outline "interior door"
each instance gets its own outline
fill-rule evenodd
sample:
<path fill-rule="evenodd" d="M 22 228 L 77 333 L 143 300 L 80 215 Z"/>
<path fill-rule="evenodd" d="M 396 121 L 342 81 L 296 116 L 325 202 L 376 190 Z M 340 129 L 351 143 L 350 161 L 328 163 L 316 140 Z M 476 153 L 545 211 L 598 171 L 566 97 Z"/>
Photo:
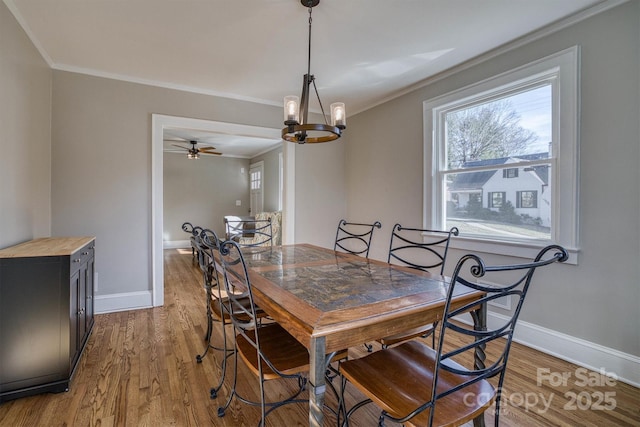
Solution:
<path fill-rule="evenodd" d="M 264 194 L 263 190 L 264 184 L 264 163 L 263 161 L 250 165 L 249 175 L 250 179 L 250 215 L 254 216 L 258 213 L 263 211 Z"/>

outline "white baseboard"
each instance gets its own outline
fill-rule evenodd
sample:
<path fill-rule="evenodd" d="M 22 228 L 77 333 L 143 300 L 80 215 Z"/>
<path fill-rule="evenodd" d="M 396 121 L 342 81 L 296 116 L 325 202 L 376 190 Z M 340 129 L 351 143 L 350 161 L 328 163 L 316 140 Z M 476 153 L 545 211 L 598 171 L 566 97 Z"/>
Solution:
<path fill-rule="evenodd" d="M 138 292 L 124 293 L 96 296 L 94 299 L 94 309 L 96 314 L 100 314 L 114 312 L 131 310 L 148 308 L 152 308 L 152 295 L 151 291 L 140 291 Z"/>
<path fill-rule="evenodd" d="M 530 323 L 519 320 L 514 335 L 514 341 L 542 352 L 597 372 L 603 370 L 608 374 L 621 381 L 640 388 L 640 357 L 629 354 Z M 501 314 L 489 312 L 487 319 L 488 326 L 491 327 L 504 324 L 507 317 Z M 471 324 L 470 316 L 460 316 L 455 318 L 464 323 Z"/>
<path fill-rule="evenodd" d="M 163 249 L 175 249 L 190 248 L 191 246 L 190 240 L 180 240 L 178 241 L 163 241 Z"/>

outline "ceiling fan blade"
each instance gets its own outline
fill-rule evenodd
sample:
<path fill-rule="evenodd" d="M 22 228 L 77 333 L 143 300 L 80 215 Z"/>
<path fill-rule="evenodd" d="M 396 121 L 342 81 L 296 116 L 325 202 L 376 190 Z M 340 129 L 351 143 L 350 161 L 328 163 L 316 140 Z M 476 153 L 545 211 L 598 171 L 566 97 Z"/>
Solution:
<path fill-rule="evenodd" d="M 185 147 L 175 144 L 171 144 L 171 145 L 182 149 L 187 151 L 191 150 L 189 148 Z"/>
<path fill-rule="evenodd" d="M 207 146 L 205 146 L 201 148 L 198 149 L 203 152 L 206 151 L 214 151 L 215 149 L 215 147 Z"/>
<path fill-rule="evenodd" d="M 205 151 L 200 150 L 200 153 L 206 155 L 222 155 L 222 153 L 221 152 Z"/>

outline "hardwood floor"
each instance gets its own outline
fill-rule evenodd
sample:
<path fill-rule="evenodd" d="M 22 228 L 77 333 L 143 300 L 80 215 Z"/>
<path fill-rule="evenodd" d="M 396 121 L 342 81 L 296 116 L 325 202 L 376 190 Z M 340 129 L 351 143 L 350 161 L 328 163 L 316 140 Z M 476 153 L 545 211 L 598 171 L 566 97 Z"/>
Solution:
<path fill-rule="evenodd" d="M 68 393 L 37 395 L 0 404 L 0 426 L 155 426 L 255 426 L 259 419 L 259 409 L 235 402 L 222 419 L 217 417 L 217 408 L 228 397 L 229 377 L 216 400 L 209 399 L 209 389 L 219 379 L 221 352 L 210 351 L 199 365 L 194 357 L 202 352 L 206 327 L 205 305 L 200 273 L 196 265 L 192 263 L 190 250 L 166 250 L 165 255 L 165 307 L 97 315 L 93 332 Z M 618 381 L 607 379 L 599 374 L 514 343 L 505 382 L 501 426 L 640 426 L 640 390 Z M 280 408 L 267 417 L 267 426 L 308 426 L 308 407 L 304 404 L 294 404 Z M 351 426 L 376 426 L 379 412 L 372 404 L 355 413 Z M 255 378 L 241 365 L 239 387 L 249 395 L 257 386 Z M 280 396 L 294 389 L 294 385 L 271 381 L 267 393 Z M 349 406 L 362 397 L 349 387 Z M 358 357 L 367 351 L 363 347 L 350 349 L 350 357 Z M 219 323 L 214 325 L 214 342 L 220 342 Z M 335 418 L 327 412 L 325 425 L 335 425 Z M 554 383 L 563 375 L 570 375 L 563 385 Z M 486 414 L 487 425 L 493 425 L 493 415 Z M 335 406 L 335 398 L 327 397 L 327 404 Z"/>

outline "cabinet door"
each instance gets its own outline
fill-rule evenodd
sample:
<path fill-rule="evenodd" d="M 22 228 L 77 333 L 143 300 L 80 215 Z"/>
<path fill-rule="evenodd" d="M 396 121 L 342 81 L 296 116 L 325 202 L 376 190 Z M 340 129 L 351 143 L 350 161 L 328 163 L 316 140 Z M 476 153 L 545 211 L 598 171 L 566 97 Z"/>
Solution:
<path fill-rule="evenodd" d="M 87 266 L 85 263 L 81 267 L 79 272 L 80 274 L 78 286 L 78 318 L 77 316 L 78 329 L 77 336 L 78 348 L 81 349 L 87 332 L 86 325 L 86 288 Z"/>
<path fill-rule="evenodd" d="M 95 262 L 92 256 L 87 262 L 87 267 L 85 271 L 85 316 L 85 332 L 88 333 L 91 329 L 93 325 L 94 317 L 94 282 L 95 266 Z"/>
<path fill-rule="evenodd" d="M 70 283 L 70 299 L 69 328 L 69 354 L 70 359 L 69 361 L 71 367 L 78 356 L 80 348 L 79 345 L 79 317 L 80 309 L 78 292 L 81 286 L 81 276 L 82 270 L 78 270 L 71 276 Z"/>

